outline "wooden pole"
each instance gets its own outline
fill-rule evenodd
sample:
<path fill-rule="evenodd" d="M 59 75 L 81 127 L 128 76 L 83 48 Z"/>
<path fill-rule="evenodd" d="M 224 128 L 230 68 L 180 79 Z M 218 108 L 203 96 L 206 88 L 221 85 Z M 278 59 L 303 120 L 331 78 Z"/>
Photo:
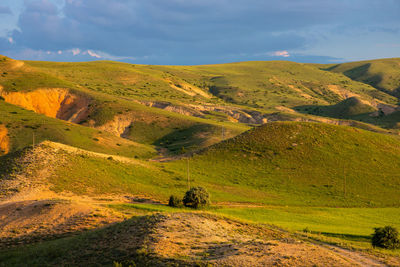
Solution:
<path fill-rule="evenodd" d="M 190 168 L 189 163 L 189 158 L 187 158 L 187 178 L 188 190 L 190 190 L 190 171 L 189 166 Z"/>
<path fill-rule="evenodd" d="M 344 189 L 344 196 L 346 199 L 347 187 L 346 189 L 347 185 L 346 186 L 347 181 L 345 167 L 345 163 L 343 163 L 343 175 L 344 183 L 343 187 L 344 185 L 343 191 Z"/>

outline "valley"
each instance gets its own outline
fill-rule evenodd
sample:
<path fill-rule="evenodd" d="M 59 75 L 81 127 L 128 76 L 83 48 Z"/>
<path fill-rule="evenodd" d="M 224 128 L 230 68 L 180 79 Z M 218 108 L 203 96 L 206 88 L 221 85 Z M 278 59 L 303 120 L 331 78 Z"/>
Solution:
<path fill-rule="evenodd" d="M 78 62 L 22 61 L 0 55 L 0 266 L 238 266 L 400 266 L 400 250 L 387 250 L 370 246 L 374 228 L 389 225 L 400 228 L 400 108 L 398 101 L 400 58 L 338 64 L 308 64 L 285 61 L 260 61 L 198 66 L 164 66 L 131 64 L 113 61 Z M 182 197 L 193 186 L 205 187 L 211 196 L 211 206 L 201 209 L 167 206 L 170 195 Z"/>

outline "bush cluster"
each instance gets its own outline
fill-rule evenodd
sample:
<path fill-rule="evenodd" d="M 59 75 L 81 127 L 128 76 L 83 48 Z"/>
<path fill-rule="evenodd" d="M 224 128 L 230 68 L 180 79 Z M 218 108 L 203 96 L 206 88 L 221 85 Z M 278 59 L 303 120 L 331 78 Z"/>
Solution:
<path fill-rule="evenodd" d="M 187 207 L 195 208 L 196 209 L 207 206 L 210 204 L 210 196 L 206 189 L 202 187 L 192 187 L 191 189 L 186 192 L 184 197 L 182 201 L 179 197 L 172 195 L 170 196 L 168 205 L 172 207 L 178 207 L 182 205 L 182 204 Z"/>
<path fill-rule="evenodd" d="M 400 248 L 400 244 L 399 233 L 397 229 L 393 227 L 389 226 L 384 226 L 386 227 L 374 228 L 375 231 L 372 237 L 372 246 L 375 247 L 379 247 L 389 249 L 395 249 Z"/>
<path fill-rule="evenodd" d="M 174 207 L 178 207 L 182 206 L 182 201 L 178 196 L 172 195 L 171 195 L 169 199 L 168 207 L 169 206 Z"/>

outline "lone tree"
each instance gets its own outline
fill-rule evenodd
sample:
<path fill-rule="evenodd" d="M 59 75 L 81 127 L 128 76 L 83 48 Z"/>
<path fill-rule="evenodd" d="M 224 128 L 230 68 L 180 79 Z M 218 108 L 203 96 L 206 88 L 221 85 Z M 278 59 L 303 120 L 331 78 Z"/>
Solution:
<path fill-rule="evenodd" d="M 384 227 L 378 228 L 374 228 L 375 232 L 372 237 L 372 246 L 375 247 L 379 247 L 389 249 L 395 249 L 400 248 L 400 244 L 399 233 L 397 229 L 391 226 L 386 226 Z"/>
<path fill-rule="evenodd" d="M 209 194 L 205 188 L 201 187 L 192 187 L 191 189 L 186 192 L 184 197 L 183 200 L 183 204 L 187 207 L 197 208 L 206 206 L 210 204 L 210 198 Z"/>

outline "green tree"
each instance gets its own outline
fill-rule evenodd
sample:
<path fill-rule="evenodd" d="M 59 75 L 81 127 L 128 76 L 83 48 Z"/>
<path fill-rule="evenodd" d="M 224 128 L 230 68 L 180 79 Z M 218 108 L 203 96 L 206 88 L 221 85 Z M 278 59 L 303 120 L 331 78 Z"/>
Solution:
<path fill-rule="evenodd" d="M 400 244 L 399 233 L 397 229 L 391 226 L 386 226 L 384 227 L 378 228 L 374 228 L 375 231 L 372 237 L 372 246 L 375 247 L 379 247 L 389 249 L 395 249 L 400 248 Z"/>
<path fill-rule="evenodd" d="M 210 204 L 210 196 L 206 189 L 202 187 L 192 187 L 191 189 L 187 191 L 183 199 L 183 204 L 187 207 L 198 208 L 202 207 L 207 206 Z"/>

